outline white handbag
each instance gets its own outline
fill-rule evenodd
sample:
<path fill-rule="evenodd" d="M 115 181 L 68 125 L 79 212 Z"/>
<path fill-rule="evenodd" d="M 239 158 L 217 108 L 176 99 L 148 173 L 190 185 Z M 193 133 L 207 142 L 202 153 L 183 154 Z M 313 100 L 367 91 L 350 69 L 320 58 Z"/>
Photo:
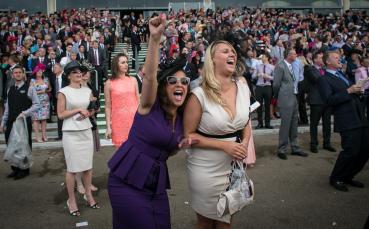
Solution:
<path fill-rule="evenodd" d="M 244 207 L 252 202 L 254 198 L 254 186 L 252 180 L 248 177 L 246 173 L 246 169 L 243 165 L 243 162 L 238 160 L 233 160 L 232 171 L 230 175 L 230 183 L 228 187 L 225 191 L 220 194 L 217 205 L 217 216 L 221 217 L 227 214 L 232 215 L 239 211 Z"/>

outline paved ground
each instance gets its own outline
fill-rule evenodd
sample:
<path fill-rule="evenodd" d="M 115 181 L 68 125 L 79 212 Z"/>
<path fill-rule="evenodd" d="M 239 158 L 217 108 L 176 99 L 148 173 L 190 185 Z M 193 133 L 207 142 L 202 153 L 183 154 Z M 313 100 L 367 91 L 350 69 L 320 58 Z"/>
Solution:
<path fill-rule="evenodd" d="M 308 158 L 291 157 L 286 161 L 279 160 L 274 154 L 277 139 L 277 135 L 255 135 L 257 154 L 257 165 L 248 171 L 255 184 L 256 192 L 255 202 L 248 206 L 235 216 L 233 228 L 239 229 L 282 228 L 307 228 L 338 228 L 361 229 L 369 212 L 369 165 L 357 178 L 368 186 L 363 189 L 351 188 L 349 193 L 337 192 L 328 185 L 328 176 L 338 153 L 332 153 L 322 150 L 317 154 L 310 154 Z M 95 195 L 102 207 L 99 211 L 84 207 L 82 196 L 79 196 L 79 205 L 82 216 L 78 218 L 73 218 L 68 215 L 65 202 L 67 197 L 64 182 L 64 176 L 65 168 L 63 154 L 60 149 L 38 150 L 34 152 L 35 163 L 30 176 L 22 180 L 16 181 L 5 178 L 9 171 L 8 166 L 0 160 L 0 229 L 9 229 L 25 228 L 34 229 L 43 229 L 76 228 L 76 223 L 88 221 L 88 228 L 100 229 L 111 228 L 111 212 L 106 187 L 108 173 L 106 163 L 113 153 L 113 147 L 105 147 L 102 152 L 95 157 L 94 166 L 94 176 L 93 183 L 101 189 Z M 188 204 L 189 198 L 185 169 L 185 155 L 181 154 L 171 158 L 168 163 L 173 190 L 169 191 L 172 216 L 172 228 L 177 229 L 195 228 L 195 215 Z M 333 145 L 339 149 L 339 138 L 335 135 L 333 139 Z M 307 134 L 303 134 L 303 148 L 307 150 Z"/>

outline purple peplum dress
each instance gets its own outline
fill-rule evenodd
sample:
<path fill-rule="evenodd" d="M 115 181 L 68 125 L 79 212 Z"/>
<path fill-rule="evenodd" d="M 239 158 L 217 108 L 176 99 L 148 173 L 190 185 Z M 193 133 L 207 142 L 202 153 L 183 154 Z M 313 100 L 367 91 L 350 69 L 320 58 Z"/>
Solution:
<path fill-rule="evenodd" d="M 183 128 L 182 121 L 182 116 L 178 115 L 176 120 L 174 129 L 170 121 L 166 119 L 165 114 L 157 99 L 149 114 L 143 115 L 136 112 L 132 126 L 127 141 L 122 144 L 108 163 L 110 170 L 108 186 L 108 192 L 113 211 L 113 229 L 165 229 L 170 228 L 170 209 L 166 189 L 170 189 L 170 185 L 166 161 L 170 153 L 177 149 L 178 144 L 182 137 Z"/>

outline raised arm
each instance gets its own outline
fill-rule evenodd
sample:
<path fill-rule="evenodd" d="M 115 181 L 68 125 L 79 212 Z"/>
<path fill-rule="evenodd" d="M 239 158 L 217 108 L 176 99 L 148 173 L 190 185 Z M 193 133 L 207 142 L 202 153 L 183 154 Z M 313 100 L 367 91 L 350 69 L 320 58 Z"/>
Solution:
<path fill-rule="evenodd" d="M 165 29 L 166 23 L 166 14 L 161 14 L 160 16 L 150 19 L 149 23 L 150 37 L 148 47 L 148 51 L 146 56 L 145 67 L 145 74 L 143 79 L 141 97 L 140 104 L 138 110 L 139 114 L 148 114 L 156 99 L 157 89 L 158 84 L 157 81 L 157 76 L 159 56 L 159 47 L 160 39 Z"/>

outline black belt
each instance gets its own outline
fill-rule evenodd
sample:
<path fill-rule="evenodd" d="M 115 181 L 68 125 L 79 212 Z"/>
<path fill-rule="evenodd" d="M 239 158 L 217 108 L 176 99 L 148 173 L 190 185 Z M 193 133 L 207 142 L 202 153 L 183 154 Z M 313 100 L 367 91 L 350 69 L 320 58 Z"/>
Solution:
<path fill-rule="evenodd" d="M 231 133 L 230 133 L 223 135 L 213 135 L 204 133 L 198 130 L 196 132 L 201 135 L 207 137 L 221 139 L 236 137 L 236 142 L 240 143 L 241 142 L 242 130 L 242 129 L 235 132 Z"/>

